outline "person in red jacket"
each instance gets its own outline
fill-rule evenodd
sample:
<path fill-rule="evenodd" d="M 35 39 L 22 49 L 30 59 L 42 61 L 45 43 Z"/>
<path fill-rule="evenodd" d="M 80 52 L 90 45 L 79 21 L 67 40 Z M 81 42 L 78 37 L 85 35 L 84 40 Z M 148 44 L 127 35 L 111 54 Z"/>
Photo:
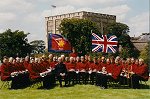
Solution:
<path fill-rule="evenodd" d="M 75 73 L 76 71 L 75 77 L 76 75 L 75 79 L 76 77 L 76 84 L 79 84 L 79 78 L 80 80 L 79 71 L 79 65 L 78 65 L 80 62 L 80 58 L 81 57 L 77 56 L 75 62 L 76 65 L 75 70 L 76 70 Z"/>
<path fill-rule="evenodd" d="M 113 74 L 112 70 L 113 68 L 113 64 L 111 64 L 111 62 L 109 58 L 107 58 L 106 63 L 105 65 L 103 62 L 103 65 L 101 73 L 99 73 L 99 79 L 98 77 L 99 81 L 99 87 L 100 85 L 102 89 L 106 89 L 107 87 L 107 83 L 108 79 L 112 79 L 112 74 Z"/>
<path fill-rule="evenodd" d="M 28 67 L 30 60 L 29 56 L 26 56 L 23 64 L 26 69 L 28 69 Z"/>
<path fill-rule="evenodd" d="M 76 64 L 77 63 L 81 61 L 79 56 L 77 56 L 75 60 Z"/>
<path fill-rule="evenodd" d="M 3 63 L 1 65 L 1 80 L 3 81 L 7 81 L 11 80 L 11 74 L 13 71 L 13 67 L 9 64 L 8 59 L 9 58 L 5 56 L 3 59 Z"/>
<path fill-rule="evenodd" d="M 86 62 L 87 66 L 86 64 L 87 68 L 86 66 L 87 70 L 86 76 L 88 77 L 86 77 L 87 79 L 87 82 L 91 76 L 91 72 L 92 73 L 90 68 L 89 67 L 93 62 L 92 57 L 90 55 L 88 56 L 87 57 L 88 60 Z M 92 82 L 91 78 L 90 81 Z"/>
<path fill-rule="evenodd" d="M 13 64 L 10 62 L 8 62 L 8 58 L 6 57 L 4 57 L 2 66 L 1 67 L 2 72 L 1 75 L 1 80 L 3 81 L 12 80 L 11 87 L 11 89 L 15 89 L 19 87 L 20 83 L 20 81 L 17 76 L 15 77 L 12 76 L 12 73 L 15 71 L 14 68 Z"/>
<path fill-rule="evenodd" d="M 48 61 L 49 63 L 53 61 L 54 54 L 53 56 L 53 54 L 49 54 L 48 59 Z"/>
<path fill-rule="evenodd" d="M 56 63 L 57 65 L 57 61 L 56 57 L 53 57 L 53 61 L 49 62 L 50 66 L 51 69 L 54 70 Z"/>
<path fill-rule="evenodd" d="M 139 81 L 141 80 L 146 81 L 147 81 L 149 77 L 148 74 L 149 74 L 148 71 L 148 67 L 145 63 L 144 65 L 144 61 L 141 57 L 139 60 L 139 64 L 135 70 L 134 69 L 135 72 L 132 71 L 132 72 L 129 73 L 132 74 L 131 79 L 131 83 L 134 89 L 137 89 L 135 88 L 139 89 L 140 87 Z"/>
<path fill-rule="evenodd" d="M 122 69 L 122 66 L 120 64 L 120 57 L 119 59 L 115 59 L 115 64 L 113 65 L 112 76 L 115 81 L 118 81 L 119 79 L 120 74 Z"/>
<path fill-rule="evenodd" d="M 55 67 L 58 62 L 57 61 L 56 57 L 53 57 L 53 61 L 49 62 L 51 70 L 52 70 L 51 73 L 51 78 L 53 79 L 51 79 L 53 84 L 57 83 L 56 82 L 55 75 Z"/>
<path fill-rule="evenodd" d="M 36 62 L 35 61 L 33 58 L 30 60 L 30 62 L 28 66 L 28 70 L 30 75 L 30 79 L 35 80 L 39 79 L 40 77 L 41 79 L 40 75 L 41 71 L 39 67 L 39 64 Z"/>
<path fill-rule="evenodd" d="M 49 89 L 51 86 L 51 80 L 50 82 L 51 78 L 50 80 L 50 75 L 48 75 L 48 74 L 43 76 L 43 75 L 40 74 L 43 73 L 43 69 L 42 71 L 43 67 L 41 68 L 40 62 L 41 60 L 36 58 L 35 60 L 33 59 L 31 59 L 31 62 L 28 67 L 29 70 L 30 78 L 36 81 L 42 80 L 43 82 L 43 86 L 45 89 Z"/>
<path fill-rule="evenodd" d="M 126 58 L 122 58 L 124 59 L 121 59 L 121 65 L 120 63 L 121 67 L 121 71 L 119 79 L 119 83 L 122 85 L 126 85 L 127 83 L 127 77 L 128 73 L 127 75 L 128 71 L 128 65 L 126 63 Z"/>
<path fill-rule="evenodd" d="M 119 58 L 116 58 L 115 60 L 115 64 L 112 63 L 112 65 L 110 60 L 109 57 L 106 61 L 106 62 L 105 66 L 103 63 L 102 71 L 99 76 L 100 85 L 102 89 L 106 89 L 107 87 L 107 83 L 108 79 L 116 81 L 119 79 L 119 76 L 121 72 L 121 67 L 119 63 L 120 62 Z"/>
<path fill-rule="evenodd" d="M 76 58 L 78 56 L 78 52 L 77 54 L 74 48 L 72 49 L 72 53 L 69 54 L 70 57 Z"/>
<path fill-rule="evenodd" d="M 12 77 L 12 81 L 13 83 L 11 88 L 14 89 L 22 88 L 24 84 L 24 78 L 22 73 L 21 72 L 26 69 L 24 68 L 23 68 L 22 64 L 20 62 L 20 58 L 18 57 L 16 57 L 16 61 L 14 62 L 13 67 L 14 71 L 13 72 L 17 74 L 10 77 Z"/>
<path fill-rule="evenodd" d="M 86 72 L 87 74 L 87 69 L 88 69 L 86 65 L 87 65 L 85 61 L 84 56 L 81 56 L 81 62 L 77 63 L 77 71 L 79 71 L 79 83 L 81 84 L 80 80 L 82 80 L 83 85 L 84 84 L 87 84 L 87 80 L 86 76 L 87 78 Z"/>
<path fill-rule="evenodd" d="M 65 64 L 66 66 L 67 62 L 68 64 L 70 60 L 69 57 L 65 57 L 64 65 Z"/>
<path fill-rule="evenodd" d="M 70 62 L 66 64 L 67 69 L 68 73 L 67 77 L 68 75 L 68 82 L 69 86 L 72 80 L 72 82 L 73 86 L 75 82 L 74 83 L 75 79 L 75 73 L 76 65 L 74 61 L 74 58 L 72 57 L 70 57 Z"/>
<path fill-rule="evenodd" d="M 90 80 L 92 85 L 94 85 L 94 81 L 96 76 L 97 69 L 99 64 L 98 64 L 96 56 L 95 58 L 94 56 L 93 61 L 91 64 L 90 63 L 88 67 L 90 68 L 88 68 L 89 76 Z"/>
<path fill-rule="evenodd" d="M 52 85 L 55 83 L 55 77 L 54 73 L 53 73 L 51 68 L 50 67 L 49 61 L 44 57 L 42 60 L 44 60 L 42 62 L 43 72 L 50 70 L 51 70 L 51 72 L 43 78 L 43 84 L 44 88 L 49 89 L 51 86 Z"/>
<path fill-rule="evenodd" d="M 102 82 L 101 78 L 102 74 L 102 68 L 104 68 L 105 67 L 106 69 L 105 57 L 103 55 L 100 60 L 100 57 L 99 59 L 99 63 L 100 61 L 98 68 L 97 67 L 96 80 L 96 86 L 101 86 L 102 85 L 101 80 Z"/>

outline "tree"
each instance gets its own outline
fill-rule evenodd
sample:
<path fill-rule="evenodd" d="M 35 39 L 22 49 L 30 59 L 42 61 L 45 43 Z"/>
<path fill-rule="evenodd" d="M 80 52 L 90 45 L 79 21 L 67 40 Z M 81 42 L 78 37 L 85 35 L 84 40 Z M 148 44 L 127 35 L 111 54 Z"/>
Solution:
<path fill-rule="evenodd" d="M 22 31 L 17 30 L 13 32 L 12 33 L 11 29 L 7 29 L 9 30 L 4 31 L 6 32 L 0 33 L 0 53 L 1 59 L 3 56 L 7 56 L 11 57 L 10 56 L 12 57 L 21 56 L 21 57 L 25 56 L 30 53 L 32 49 L 31 48 L 30 44 L 28 42 L 27 36 L 29 33 L 26 34 Z"/>
<path fill-rule="evenodd" d="M 144 59 L 145 63 L 147 63 L 150 67 L 150 41 L 149 41 L 147 46 L 140 52 L 140 56 L 139 57 Z"/>
<path fill-rule="evenodd" d="M 136 49 L 131 41 L 131 39 L 129 35 L 128 36 L 129 28 L 126 24 L 116 22 L 116 23 L 109 24 L 106 29 L 105 31 L 107 31 L 105 32 L 113 35 L 116 35 L 118 39 L 119 45 L 121 45 L 122 49 L 120 53 L 121 56 L 125 58 L 129 57 L 133 57 L 137 58 L 139 55 L 139 51 Z"/>
<path fill-rule="evenodd" d="M 45 42 L 42 40 L 35 40 L 31 42 L 30 43 L 30 44 L 33 48 L 32 53 L 39 53 L 37 54 L 41 53 L 44 53 L 45 52 L 44 48 L 45 50 Z"/>
<path fill-rule="evenodd" d="M 64 35 L 70 42 L 73 48 L 74 47 L 78 52 L 82 52 L 82 54 L 86 54 L 86 53 L 91 51 L 91 31 L 96 32 L 94 33 L 99 33 L 99 32 L 97 28 L 95 23 L 89 20 L 85 19 L 78 19 L 74 18 L 72 19 L 63 19 L 60 25 L 60 29 L 58 30 L 62 31 L 62 35 Z"/>

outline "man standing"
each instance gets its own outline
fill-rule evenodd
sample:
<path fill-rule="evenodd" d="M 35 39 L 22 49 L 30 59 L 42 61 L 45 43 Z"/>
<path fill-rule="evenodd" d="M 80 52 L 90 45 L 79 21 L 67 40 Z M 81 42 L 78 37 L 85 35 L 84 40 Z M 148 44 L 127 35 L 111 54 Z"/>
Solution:
<path fill-rule="evenodd" d="M 62 80 L 64 77 L 65 85 L 66 87 L 67 83 L 67 70 L 66 65 L 62 62 L 62 58 L 60 56 L 58 59 L 58 64 L 56 64 L 55 69 L 56 76 L 60 84 L 60 87 L 62 87 Z"/>

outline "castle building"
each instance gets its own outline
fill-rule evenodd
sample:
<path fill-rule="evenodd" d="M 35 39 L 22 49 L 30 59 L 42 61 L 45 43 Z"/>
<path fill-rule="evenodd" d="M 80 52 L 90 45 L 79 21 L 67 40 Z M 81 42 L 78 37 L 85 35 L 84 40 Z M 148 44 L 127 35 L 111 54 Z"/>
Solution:
<path fill-rule="evenodd" d="M 45 17 L 46 27 L 46 32 L 48 36 L 48 33 L 52 33 L 57 34 L 61 33 L 59 30 L 59 25 L 61 24 L 61 20 L 63 20 L 65 18 L 71 19 L 72 18 L 87 19 L 91 20 L 91 21 L 95 22 L 98 28 L 101 32 L 102 34 L 107 25 L 111 23 L 116 22 L 116 17 L 115 15 L 111 15 L 98 13 L 90 12 L 82 11 L 80 12 L 69 13 L 65 14 L 52 16 Z"/>

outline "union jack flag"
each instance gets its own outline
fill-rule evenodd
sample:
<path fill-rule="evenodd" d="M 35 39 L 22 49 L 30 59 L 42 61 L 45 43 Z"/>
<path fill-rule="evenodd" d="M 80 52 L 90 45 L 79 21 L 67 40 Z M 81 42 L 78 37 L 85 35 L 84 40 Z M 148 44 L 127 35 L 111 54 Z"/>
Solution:
<path fill-rule="evenodd" d="M 101 37 L 97 35 L 94 33 L 92 33 L 92 52 L 99 52 L 110 53 L 114 53 L 118 50 L 117 46 L 118 42 L 117 37 L 114 35 L 108 36 L 110 35 L 102 35 Z"/>

